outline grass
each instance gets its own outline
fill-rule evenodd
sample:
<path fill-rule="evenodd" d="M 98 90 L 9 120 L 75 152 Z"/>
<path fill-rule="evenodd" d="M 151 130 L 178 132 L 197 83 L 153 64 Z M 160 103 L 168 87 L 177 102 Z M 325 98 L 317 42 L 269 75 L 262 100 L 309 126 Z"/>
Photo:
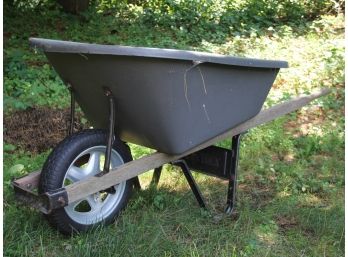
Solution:
<path fill-rule="evenodd" d="M 221 180 L 195 173 L 195 177 L 208 203 L 209 211 L 204 211 L 199 208 L 182 174 L 178 169 L 166 165 L 157 189 L 148 186 L 151 179 L 151 171 L 141 176 L 143 190 L 134 194 L 127 208 L 112 225 L 72 237 L 65 237 L 49 227 L 44 218 L 36 211 L 17 205 L 10 184 L 11 179 L 40 168 L 49 153 L 35 154 L 21 150 L 20 146 L 4 145 L 4 256 L 180 256 L 344 256 L 344 57 L 344 28 L 342 15 L 324 15 L 298 28 L 284 25 L 272 28 L 265 34 L 225 35 L 223 41 L 203 40 L 197 44 L 192 44 L 184 38 L 175 38 L 170 30 L 158 33 L 159 28 L 153 29 L 136 23 L 123 28 L 111 15 L 87 17 L 89 21 L 87 26 L 80 18 L 54 11 L 38 20 L 34 15 L 28 15 L 25 20 L 12 12 L 5 20 L 5 84 L 5 112 L 26 108 L 34 104 L 47 105 L 54 107 L 66 106 L 68 102 L 67 92 L 54 72 L 42 55 L 35 53 L 27 47 L 27 37 L 31 35 L 53 38 L 73 39 L 83 41 L 193 49 L 226 54 L 288 60 L 291 68 L 281 71 L 266 101 L 266 107 L 299 93 L 305 93 L 319 87 L 330 87 L 334 92 L 299 111 L 252 130 L 243 137 L 240 154 L 238 210 L 237 218 L 223 216 L 227 184 Z M 137 158 L 151 151 L 132 144 L 133 155 Z M 228 140 L 219 144 L 225 146 L 231 144 Z M 110 34 L 111 29 L 117 29 L 117 34 Z"/>
<path fill-rule="evenodd" d="M 113 225 L 70 238 L 64 237 L 48 227 L 42 216 L 32 210 L 21 208 L 14 204 L 14 198 L 9 186 L 5 185 L 5 232 L 4 242 L 5 256 L 189 256 L 289 256 L 320 256 L 325 252 L 327 256 L 343 256 L 344 244 L 343 176 L 344 154 L 327 148 L 323 141 L 317 149 L 310 151 L 304 150 L 307 158 L 300 157 L 304 153 L 299 150 L 290 164 L 278 159 L 276 152 L 266 144 L 264 139 L 257 136 L 273 129 L 279 134 L 268 140 L 272 146 L 287 140 L 293 143 L 294 152 L 297 145 L 309 143 L 306 137 L 294 139 L 289 135 L 284 137 L 282 129 L 277 130 L 277 124 L 272 123 L 253 130 L 244 138 L 241 152 L 238 207 L 238 218 L 234 219 L 221 215 L 224 204 L 227 185 L 220 180 L 197 174 L 195 176 L 209 205 L 209 212 L 200 210 L 183 176 L 177 169 L 167 166 L 159 185 L 159 189 L 149 188 L 135 194 L 126 210 Z M 32 157 L 24 153 L 20 156 L 14 156 L 11 162 L 9 155 L 5 157 L 8 164 L 21 163 L 26 167 L 31 162 L 30 170 L 38 168 L 47 154 Z M 344 143 L 329 136 L 326 139 L 333 143 L 335 149 L 342 149 Z M 151 176 L 147 173 L 140 178 L 144 187 L 149 182 Z M 5 173 L 5 183 L 10 177 Z M 256 156 L 261 152 L 264 157 Z M 274 123 L 283 123 L 285 119 Z M 5 171 L 10 167 L 5 165 Z"/>

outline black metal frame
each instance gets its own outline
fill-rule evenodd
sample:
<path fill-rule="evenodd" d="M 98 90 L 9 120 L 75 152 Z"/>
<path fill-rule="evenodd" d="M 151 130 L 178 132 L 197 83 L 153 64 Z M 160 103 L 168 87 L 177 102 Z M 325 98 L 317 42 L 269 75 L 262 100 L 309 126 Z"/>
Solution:
<path fill-rule="evenodd" d="M 104 88 L 105 95 L 108 97 L 109 103 L 109 131 L 108 129 L 109 134 L 108 135 L 107 146 L 105 154 L 105 160 L 103 169 L 103 173 L 108 173 L 110 169 L 111 155 L 112 147 L 114 140 L 115 134 L 114 136 L 115 116 L 115 104 L 114 97 L 112 94 L 111 90 L 107 88 Z"/>
<path fill-rule="evenodd" d="M 65 188 L 60 188 L 56 190 L 39 195 L 39 194 L 33 192 L 28 185 L 24 185 L 15 181 L 12 182 L 12 183 L 16 197 L 21 201 L 34 208 L 39 209 L 42 213 L 47 214 L 51 213 L 55 209 L 61 208 L 68 205 L 68 196 Z"/>
<path fill-rule="evenodd" d="M 70 94 L 70 122 L 68 130 L 68 135 L 69 135 L 73 134 L 74 130 L 75 116 L 75 96 L 74 91 L 71 85 L 69 84 L 68 83 L 68 87 Z"/>
<path fill-rule="evenodd" d="M 46 200 L 42 195 L 35 194 L 31 189 L 25 186 L 21 185 L 14 180 L 12 183 L 14 190 L 15 195 L 17 199 L 21 202 L 26 204 L 36 209 L 40 210 L 41 213 L 47 214 L 51 211 L 47 209 L 49 205 L 50 206 Z M 17 180 L 20 179 L 19 177 Z"/>
<path fill-rule="evenodd" d="M 202 173 L 229 181 L 227 193 L 227 201 L 225 209 L 225 213 L 229 215 L 233 213 L 236 204 L 237 184 L 237 176 L 239 152 L 241 133 L 232 137 L 231 149 L 227 149 L 215 146 L 211 146 L 186 156 L 179 160 L 172 163 L 174 165 L 179 166 L 182 170 L 185 177 L 200 207 L 206 208 L 205 200 L 199 188 L 192 175 L 190 168 Z M 157 185 L 161 175 L 162 167 L 154 169 L 154 172 L 151 183 L 153 185 Z"/>
<path fill-rule="evenodd" d="M 235 206 L 236 201 L 237 187 L 237 176 L 239 155 L 240 141 L 241 135 L 239 134 L 232 137 L 231 152 L 231 165 L 229 175 L 229 182 L 227 196 L 227 202 L 226 206 L 225 211 L 228 214 L 232 214 Z"/>
<path fill-rule="evenodd" d="M 153 185 L 157 186 L 159 182 L 160 177 L 162 172 L 162 168 L 164 167 L 161 166 L 157 168 L 154 171 L 151 182 L 150 184 Z"/>
<path fill-rule="evenodd" d="M 173 164 L 180 167 L 181 168 L 190 187 L 197 200 L 200 207 L 202 208 L 206 208 L 206 205 L 202 194 L 198 186 L 193 177 L 189 167 L 186 161 L 184 160 L 179 160 L 174 162 L 173 163 Z"/>

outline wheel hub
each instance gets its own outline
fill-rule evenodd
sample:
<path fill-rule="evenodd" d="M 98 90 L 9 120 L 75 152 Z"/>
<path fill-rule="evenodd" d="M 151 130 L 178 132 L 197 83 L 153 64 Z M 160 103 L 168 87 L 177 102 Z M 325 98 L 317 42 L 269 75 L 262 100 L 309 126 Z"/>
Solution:
<path fill-rule="evenodd" d="M 117 206 L 121 199 L 125 188 L 126 182 L 122 182 L 122 183 L 91 195 L 79 201 L 70 204 L 64 208 L 69 217 L 79 224 L 94 224 L 104 219 L 110 215 Z M 70 166 L 65 176 L 63 187 L 67 180 L 70 184 L 91 176 L 94 176 L 101 172 L 101 168 L 104 160 L 105 146 L 96 146 L 86 150 L 77 156 Z M 111 168 L 113 168 L 123 164 L 123 160 L 119 154 L 113 150 L 111 154 Z M 81 159 L 89 160 L 86 162 L 81 164 Z M 89 158 L 85 157 L 89 154 Z"/>

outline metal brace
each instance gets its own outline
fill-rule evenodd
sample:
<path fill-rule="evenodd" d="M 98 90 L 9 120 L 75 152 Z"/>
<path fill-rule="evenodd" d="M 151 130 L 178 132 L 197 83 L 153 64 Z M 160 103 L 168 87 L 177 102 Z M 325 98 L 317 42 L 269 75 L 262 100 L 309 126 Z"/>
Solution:
<path fill-rule="evenodd" d="M 58 189 L 53 191 L 47 192 L 44 194 L 43 195 L 47 200 L 46 199 L 47 209 L 48 213 L 50 213 L 52 210 L 60 208 L 65 206 L 68 205 L 68 196 L 65 188 L 60 188 Z"/>
<path fill-rule="evenodd" d="M 67 86 L 70 93 L 70 122 L 69 126 L 68 135 L 70 135 L 74 133 L 75 114 L 75 96 L 73 87 L 68 82 Z"/>
<path fill-rule="evenodd" d="M 232 137 L 231 150 L 212 146 L 184 157 L 180 160 L 172 162 L 173 165 L 179 166 L 182 170 L 201 208 L 207 208 L 203 197 L 191 173 L 190 168 L 191 164 L 193 169 L 211 176 L 215 176 L 229 181 L 227 195 L 227 201 L 225 209 L 225 213 L 228 215 L 232 215 L 236 204 L 237 184 L 237 174 L 239 153 L 240 143 L 240 139 L 243 134 L 239 134 Z M 160 178 L 162 167 L 160 167 L 155 169 L 152 179 L 151 184 L 157 185 Z"/>
<path fill-rule="evenodd" d="M 227 203 L 225 209 L 225 213 L 229 215 L 233 213 L 234 208 L 236 204 L 237 182 L 237 177 L 238 161 L 239 157 L 240 139 L 242 135 L 240 134 L 239 134 L 232 137 L 231 150 L 232 152 L 230 169 L 229 174 L 229 182 L 227 196 Z"/>
<path fill-rule="evenodd" d="M 103 169 L 103 173 L 108 173 L 110 169 L 111 155 L 112 147 L 114 140 L 114 136 L 115 116 L 115 101 L 111 91 L 109 88 L 105 87 L 104 90 L 105 94 L 108 98 L 109 102 L 109 133 L 108 137 L 107 146 L 105 154 L 105 160 Z"/>

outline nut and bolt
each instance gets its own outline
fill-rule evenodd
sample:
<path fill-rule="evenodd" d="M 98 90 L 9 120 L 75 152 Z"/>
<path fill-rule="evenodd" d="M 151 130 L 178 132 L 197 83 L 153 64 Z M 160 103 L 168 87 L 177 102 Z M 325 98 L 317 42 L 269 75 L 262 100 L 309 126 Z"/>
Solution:
<path fill-rule="evenodd" d="M 61 206 L 64 206 L 66 202 L 65 203 L 65 199 L 61 196 L 60 196 L 57 201 Z"/>

